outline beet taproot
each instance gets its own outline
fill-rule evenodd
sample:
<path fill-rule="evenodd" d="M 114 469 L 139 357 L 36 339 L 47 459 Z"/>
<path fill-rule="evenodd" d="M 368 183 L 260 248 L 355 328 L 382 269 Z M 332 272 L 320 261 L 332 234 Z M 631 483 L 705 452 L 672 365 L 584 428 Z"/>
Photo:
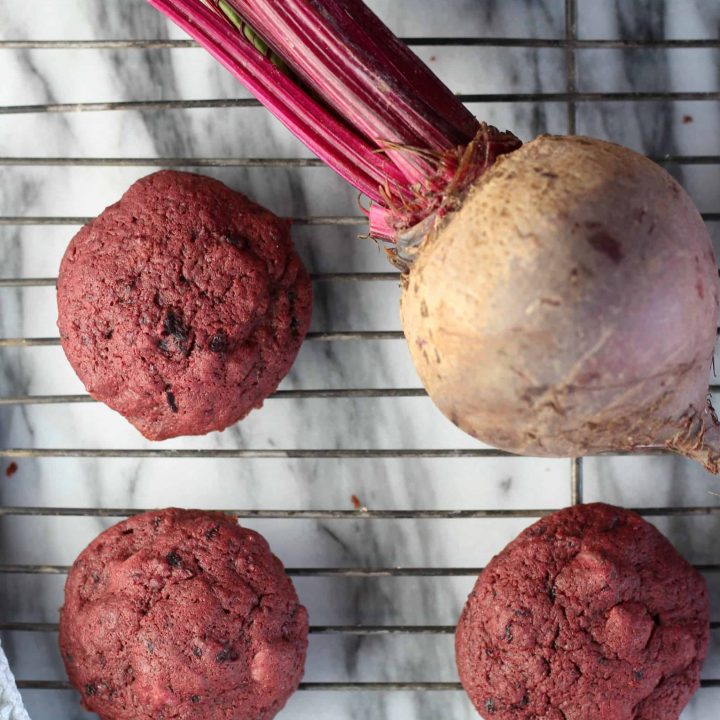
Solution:
<path fill-rule="evenodd" d="M 407 277 L 401 303 L 403 325 L 414 363 L 429 393 L 441 411 L 466 432 L 496 447 L 517 453 L 547 456 L 574 456 L 660 444 L 701 460 L 717 472 L 718 450 L 714 445 L 716 430 L 705 444 L 702 435 L 717 424 L 706 402 L 720 292 L 713 249 L 702 218 L 681 186 L 657 164 L 624 147 L 588 138 L 543 136 L 499 160 L 466 195 L 459 210 L 446 218 L 427 236 Z"/>

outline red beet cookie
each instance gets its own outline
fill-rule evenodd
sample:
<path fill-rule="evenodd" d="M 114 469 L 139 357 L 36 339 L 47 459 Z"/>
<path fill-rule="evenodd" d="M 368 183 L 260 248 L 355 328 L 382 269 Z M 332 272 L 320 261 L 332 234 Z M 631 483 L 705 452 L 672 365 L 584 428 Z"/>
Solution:
<path fill-rule="evenodd" d="M 68 575 L 60 621 L 60 647 L 69 678 L 82 695 L 83 705 L 107 720 L 270 720 L 284 705 L 301 680 L 307 645 L 307 614 L 281 564 L 258 533 L 240 527 L 234 519 L 219 513 L 170 509 L 141 514 L 106 530 L 81 553 Z"/>
<path fill-rule="evenodd" d="M 699 685 L 700 669 L 707 650 L 709 630 L 708 591 L 704 580 L 654 527 L 632 512 L 600 503 L 569 508 L 551 515 L 531 526 L 492 560 L 478 580 L 463 611 L 456 634 L 456 658 L 462 683 L 482 717 L 496 720 L 676 720 Z"/>
<path fill-rule="evenodd" d="M 81 229 L 69 245 L 62 262 L 58 283 L 59 330 L 65 354 L 91 395 L 126 416 L 148 439 L 159 440 L 180 435 L 196 435 L 226 428 L 263 403 L 290 369 L 307 331 L 311 312 L 311 281 L 292 245 L 287 223 L 214 179 L 189 173 L 162 170 L 135 182 L 119 201 Z"/>

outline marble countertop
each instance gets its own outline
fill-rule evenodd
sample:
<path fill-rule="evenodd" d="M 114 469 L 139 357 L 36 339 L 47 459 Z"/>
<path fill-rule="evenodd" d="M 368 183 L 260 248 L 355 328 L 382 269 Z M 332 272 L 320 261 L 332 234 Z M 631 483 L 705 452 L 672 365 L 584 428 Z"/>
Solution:
<path fill-rule="evenodd" d="M 482 447 L 448 423 L 425 397 L 277 398 L 225 433 L 152 445 L 103 405 L 82 402 L 0 404 L 0 507 L 145 508 L 170 505 L 239 510 L 353 510 L 355 499 L 371 510 L 535 509 L 563 507 L 571 502 L 571 461 L 480 457 L 387 457 L 372 451 L 477 449 Z M 179 108 L 173 101 L 245 98 L 246 92 L 201 49 L 189 47 L 8 47 L 8 40 L 180 39 L 184 36 L 141 0 L 2 0 L 0 7 L 0 278 L 54 278 L 64 248 L 80 222 L 116 200 L 131 182 L 165 163 L 157 158 L 307 158 L 309 153 L 261 108 Z M 720 156 L 720 48 L 582 48 L 575 51 L 577 88 L 585 98 L 575 106 L 577 131 L 618 141 L 653 156 Z M 432 518 L 250 518 L 241 522 L 262 532 L 288 567 L 347 567 L 480 568 L 532 519 L 526 516 L 485 519 Z M 465 46 L 418 46 L 417 51 L 458 93 L 531 95 L 527 100 L 473 104 L 474 113 L 527 139 L 543 132 L 567 132 L 569 117 L 566 103 L 533 96 L 567 92 L 564 47 Z M 453 626 L 474 579 L 470 574 L 446 575 L 441 571 L 419 576 L 298 578 L 296 585 L 314 626 L 358 625 Z M 305 680 L 309 682 L 457 682 L 450 632 L 392 634 L 312 634 Z M 369 3 L 400 36 L 564 38 L 565 0 L 373 0 Z M 679 457 L 604 457 L 584 460 L 584 498 L 638 507 L 718 505 L 719 480 Z M 283 390 L 420 388 L 402 339 L 307 341 Z M 200 168 L 277 212 L 298 218 L 357 217 L 356 194 L 329 170 L 315 166 L 228 162 Z M 720 4 L 715 0 L 577 0 L 580 39 L 719 39 Z M 290 720 L 372 718 L 378 720 L 464 720 L 477 717 L 462 692 L 305 691 L 295 694 L 281 717 Z M 69 564 L 89 540 L 118 517 L 0 515 L 0 564 Z M 317 281 L 313 331 L 399 331 L 397 281 Z M 374 243 L 358 238 L 363 226 L 321 221 L 294 227 L 296 245 L 313 273 L 391 271 Z M 85 392 L 56 345 L 0 349 L 0 397 L 73 395 Z M 63 574 L 0 574 L 0 623 L 55 623 L 62 598 Z M 0 337 L 56 337 L 54 291 L 52 281 L 0 287 Z M 0 637 L 18 679 L 65 680 L 53 632 L 5 630 Z M 720 515 L 652 518 L 691 562 L 719 563 Z M 708 224 L 720 251 L 720 162 L 670 165 L 704 212 L 717 214 Z M 152 449 L 202 450 L 198 457 L 52 457 L 47 453 L 17 460 L 17 471 L 11 475 L 7 448 Z M 23 695 L 33 720 L 88 718 L 71 690 L 24 690 Z M 683 715 L 683 720 L 716 719 L 720 688 L 703 688 Z M 160 100 L 161 106 L 74 111 L 42 112 L 32 106 Z M 308 457 L 263 459 L 231 456 L 235 450 L 317 450 Z M 715 631 L 704 677 L 720 679 L 720 631 Z M 611 95 L 629 92 L 698 94 L 630 102 Z M 714 620 L 720 620 L 720 573 L 710 573 Z M 332 458 L 322 451 L 369 450 L 367 456 Z M 232 457 L 211 457 L 219 449 Z"/>

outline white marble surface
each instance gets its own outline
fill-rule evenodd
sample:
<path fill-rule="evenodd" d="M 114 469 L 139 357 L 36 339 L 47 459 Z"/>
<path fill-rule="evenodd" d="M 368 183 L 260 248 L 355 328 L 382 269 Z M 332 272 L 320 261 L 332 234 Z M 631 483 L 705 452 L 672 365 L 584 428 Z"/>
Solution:
<path fill-rule="evenodd" d="M 6 478 L 7 461 L 0 458 L 0 506 L 143 508 L 169 505 L 243 509 L 352 509 L 352 494 L 372 509 L 558 508 L 569 503 L 569 462 L 522 459 L 215 460 L 42 458 L 18 461 L 18 472 Z M 0 157 L 305 157 L 308 153 L 261 109 L 171 110 L 0 114 Z M 107 101 L 228 98 L 245 96 L 244 90 L 200 49 L 0 49 L 0 106 Z M 264 533 L 288 567 L 481 566 L 531 520 L 284 520 L 247 521 Z M 254 448 L 474 448 L 478 444 L 455 429 L 424 399 L 270 399 L 264 408 L 224 434 L 164 442 L 160 447 L 213 449 Z M 313 624 L 453 625 L 474 578 L 302 578 L 296 582 Z M 564 0 L 376 0 L 370 3 L 399 34 L 411 36 L 563 37 Z M 311 640 L 306 681 L 456 681 L 451 636 L 314 636 Z M 141 0 L 1 0 L 0 39 L 73 40 L 183 37 Z M 578 130 L 617 140 L 650 154 L 720 154 L 720 102 L 580 103 Z M 0 216 L 91 216 L 113 201 L 149 167 L 34 166 L 12 164 L 0 166 Z M 601 50 L 578 51 L 578 89 L 589 92 L 720 90 L 719 50 Z M 564 92 L 564 52 L 558 49 L 422 47 L 419 52 L 456 91 L 469 93 Z M 586 497 L 635 506 L 716 504 L 720 482 L 680 458 L 605 458 L 586 460 Z M 151 446 L 109 409 L 96 404 L 0 405 L 0 448 L 146 448 Z M 720 16 L 718 0 L 578 0 L 580 38 L 717 38 Z M 402 341 L 307 343 L 283 388 L 419 387 Z M 356 215 L 356 195 L 327 169 L 204 168 L 282 215 Z M 468 719 L 476 716 L 461 692 L 331 693 L 299 692 L 281 716 L 290 720 L 370 718 L 379 720 Z M 0 517 L 0 563 L 69 563 L 91 538 L 115 519 Z M 398 330 L 397 288 L 390 282 L 336 283 L 316 284 L 314 330 Z M 0 277 L 53 277 L 75 225 L 0 225 Z M 59 348 L 0 349 L 0 396 L 82 393 Z M 387 270 L 382 254 L 353 227 L 296 227 L 296 243 L 312 272 Z M 0 575 L 0 622 L 55 622 L 62 595 L 62 576 Z M 0 288 L 0 337 L 56 335 L 53 287 Z M 53 633 L 3 632 L 1 639 L 19 679 L 64 679 Z M 529 139 L 540 131 L 565 132 L 567 112 L 562 103 L 499 103 L 472 106 L 476 113 Z M 718 517 L 656 521 L 691 561 L 718 563 Z M 720 212 L 720 164 L 673 167 L 705 212 Z M 69 691 L 24 691 L 32 719 L 88 718 Z M 682 720 L 714 720 L 720 689 L 703 689 Z M 716 633 L 705 677 L 720 678 L 720 633 Z M 713 618 L 720 621 L 720 577 L 708 574 L 713 590 Z M 710 226 L 720 248 L 720 222 Z"/>

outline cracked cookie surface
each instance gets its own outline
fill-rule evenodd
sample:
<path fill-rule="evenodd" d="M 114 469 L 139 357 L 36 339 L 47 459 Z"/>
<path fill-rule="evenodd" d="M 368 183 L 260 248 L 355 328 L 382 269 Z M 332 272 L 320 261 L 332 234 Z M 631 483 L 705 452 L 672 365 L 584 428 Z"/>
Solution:
<path fill-rule="evenodd" d="M 104 531 L 78 556 L 68 576 L 60 622 L 60 648 L 70 680 L 81 694 L 83 705 L 107 720 L 227 720 L 269 720 L 282 708 L 301 680 L 307 646 L 307 612 L 299 602 L 292 582 L 262 536 L 239 526 L 234 518 L 218 513 L 170 509 L 139 514 Z"/>
<path fill-rule="evenodd" d="M 700 671 L 707 649 L 709 630 L 709 600 L 705 579 L 680 556 L 661 533 L 635 513 L 602 503 L 572 507 L 548 516 L 528 528 L 491 561 L 479 578 L 463 611 L 456 634 L 456 657 L 461 681 L 481 716 L 494 720 L 676 720 L 699 685 Z"/>
<path fill-rule="evenodd" d="M 289 370 L 309 327 L 312 301 L 311 281 L 293 247 L 287 223 L 216 180 L 187 172 L 161 171 L 136 181 L 120 199 L 79 231 L 66 249 L 58 279 L 58 324 L 64 353 L 91 395 L 121 413 L 149 439 L 159 440 L 182 435 L 196 435 L 226 428 L 263 404 Z"/>

